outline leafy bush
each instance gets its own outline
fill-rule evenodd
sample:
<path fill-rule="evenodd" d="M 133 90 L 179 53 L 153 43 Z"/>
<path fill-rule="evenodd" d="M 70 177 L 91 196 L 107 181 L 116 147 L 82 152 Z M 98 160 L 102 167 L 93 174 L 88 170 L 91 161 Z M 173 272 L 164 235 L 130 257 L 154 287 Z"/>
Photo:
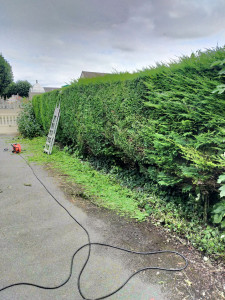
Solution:
<path fill-rule="evenodd" d="M 193 205 L 197 210 L 201 210 L 205 223 L 210 206 L 214 205 L 219 199 L 217 177 L 225 171 L 225 120 L 224 116 L 225 106 L 225 95 L 211 92 L 224 81 L 218 74 L 217 67 L 211 67 L 214 61 L 223 61 L 225 54 L 225 47 L 203 52 L 199 52 L 188 57 L 182 57 L 178 63 L 173 62 L 168 65 L 161 64 L 154 68 L 144 70 L 134 74 L 115 74 L 100 78 L 81 80 L 62 90 L 61 99 L 61 115 L 57 137 L 60 142 L 85 155 L 110 160 L 137 170 L 147 179 L 170 197 L 175 195 L 188 205 Z M 49 128 L 56 101 L 60 98 L 57 90 L 33 98 L 34 111 L 38 122 L 47 133 Z"/>
<path fill-rule="evenodd" d="M 31 103 L 28 103 L 23 105 L 23 109 L 19 115 L 18 119 L 17 120 L 19 132 L 25 137 L 31 138 L 42 135 L 44 133 L 43 132 L 39 123 L 37 123 L 34 113 L 33 107 Z"/>
<path fill-rule="evenodd" d="M 224 200 L 214 205 L 212 212 L 212 217 L 214 225 L 215 224 L 219 224 L 223 230 L 224 228 L 225 230 L 225 200 Z"/>

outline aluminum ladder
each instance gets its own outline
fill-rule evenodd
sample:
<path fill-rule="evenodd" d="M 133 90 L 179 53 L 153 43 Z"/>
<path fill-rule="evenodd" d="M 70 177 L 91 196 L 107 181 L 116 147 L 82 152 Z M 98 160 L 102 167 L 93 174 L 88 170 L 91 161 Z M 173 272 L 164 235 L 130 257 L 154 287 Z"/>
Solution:
<path fill-rule="evenodd" d="M 53 116 L 50 128 L 49 133 L 47 137 L 46 143 L 43 151 L 49 155 L 52 153 L 52 149 L 54 144 L 55 138 L 56 133 L 60 116 L 60 102 L 57 106 L 57 103 L 55 109 Z"/>

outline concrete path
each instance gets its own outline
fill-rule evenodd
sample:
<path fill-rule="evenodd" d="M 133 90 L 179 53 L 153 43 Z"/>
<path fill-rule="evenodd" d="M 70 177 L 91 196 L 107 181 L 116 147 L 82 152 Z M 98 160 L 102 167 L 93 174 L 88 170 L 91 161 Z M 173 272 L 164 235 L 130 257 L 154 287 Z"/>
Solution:
<path fill-rule="evenodd" d="M 87 238 L 84 232 L 65 212 L 52 198 L 40 184 L 22 158 L 11 152 L 10 144 L 0 137 L 0 264 L 0 288 L 18 282 L 28 282 L 46 286 L 53 286 L 58 285 L 68 277 L 71 257 L 76 249 L 87 242 Z M 138 268 L 146 266 L 142 265 L 142 260 L 134 256 L 105 248 L 93 247 L 91 258 L 83 275 L 81 283 L 86 298 L 94 299 L 110 292 L 119 286 Z M 92 242 L 104 242 L 128 248 L 132 247 L 120 235 L 120 226 L 117 221 L 116 226 L 110 228 L 108 223 L 92 213 L 88 214 L 82 208 L 71 203 L 59 187 L 60 183 L 56 177 L 51 177 L 41 166 L 33 165 L 35 171 L 40 179 L 44 182 L 47 187 L 81 224 L 86 227 L 90 233 Z M 0 293 L 0 299 L 9 300 L 41 299 L 48 300 L 77 300 L 82 299 L 78 292 L 77 285 L 77 277 L 87 255 L 87 249 L 83 249 L 75 258 L 72 279 L 63 287 L 56 290 L 44 290 L 32 287 L 22 286 L 14 287 Z M 156 271 L 149 271 L 135 277 L 120 291 L 108 299 L 121 300 L 125 299 L 134 300 L 159 300 L 170 299 L 169 292 L 163 294 L 160 284 L 154 280 Z M 6 147 L 10 149 L 6 152 L 2 151 Z"/>

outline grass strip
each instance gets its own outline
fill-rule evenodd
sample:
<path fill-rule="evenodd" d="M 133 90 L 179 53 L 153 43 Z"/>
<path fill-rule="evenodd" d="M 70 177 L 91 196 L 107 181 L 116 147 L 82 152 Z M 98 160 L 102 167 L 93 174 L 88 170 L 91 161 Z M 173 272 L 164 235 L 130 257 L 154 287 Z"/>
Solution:
<path fill-rule="evenodd" d="M 85 191 L 85 196 L 93 202 L 98 205 L 106 208 L 115 210 L 118 214 L 130 217 L 142 222 L 148 215 L 146 212 L 140 210 L 138 206 L 137 195 L 127 188 L 123 187 L 119 184 L 112 181 L 109 176 L 101 174 L 92 167 L 87 161 L 82 161 L 74 155 L 71 155 L 64 151 L 61 151 L 58 147 L 54 147 L 51 155 L 46 155 L 43 151 L 43 146 L 45 143 L 45 137 L 38 137 L 31 140 L 27 139 L 20 139 L 20 143 L 24 145 L 28 155 L 28 160 L 34 162 L 41 164 L 50 163 L 52 167 L 58 169 L 64 174 L 68 175 L 69 180 L 76 183 L 81 184 Z"/>

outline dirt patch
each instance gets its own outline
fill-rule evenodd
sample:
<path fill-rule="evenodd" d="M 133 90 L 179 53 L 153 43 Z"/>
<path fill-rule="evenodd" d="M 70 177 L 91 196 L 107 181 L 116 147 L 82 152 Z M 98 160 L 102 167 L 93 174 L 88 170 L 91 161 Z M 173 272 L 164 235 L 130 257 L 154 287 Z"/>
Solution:
<path fill-rule="evenodd" d="M 136 251 L 174 250 L 180 253 L 188 259 L 189 265 L 185 271 L 179 272 L 147 271 L 137 276 L 142 276 L 143 280 L 149 280 L 151 275 L 151 281 L 162 284 L 163 290 L 170 291 L 170 299 L 177 300 L 193 299 L 198 300 L 203 300 L 207 299 L 214 300 L 225 299 L 225 271 L 224 264 L 220 262 L 211 261 L 198 251 L 177 236 L 171 234 L 165 229 L 161 227 L 157 227 L 149 220 L 145 222 L 139 223 L 132 219 L 125 218 L 118 215 L 114 212 L 97 206 L 85 197 L 85 190 L 81 185 L 69 182 L 66 176 L 48 166 L 47 167 L 51 175 L 56 178 L 58 184 L 65 194 L 68 200 L 75 204 L 86 212 L 89 216 L 89 227 L 102 232 L 102 241 L 94 241 L 97 242 L 102 242 Z M 183 261 L 176 256 L 166 255 L 166 257 L 160 255 L 148 257 L 135 255 L 135 271 L 146 266 L 156 266 L 172 268 L 179 268 L 183 265 Z M 133 262 L 134 258 L 132 255 L 129 262 Z"/>

